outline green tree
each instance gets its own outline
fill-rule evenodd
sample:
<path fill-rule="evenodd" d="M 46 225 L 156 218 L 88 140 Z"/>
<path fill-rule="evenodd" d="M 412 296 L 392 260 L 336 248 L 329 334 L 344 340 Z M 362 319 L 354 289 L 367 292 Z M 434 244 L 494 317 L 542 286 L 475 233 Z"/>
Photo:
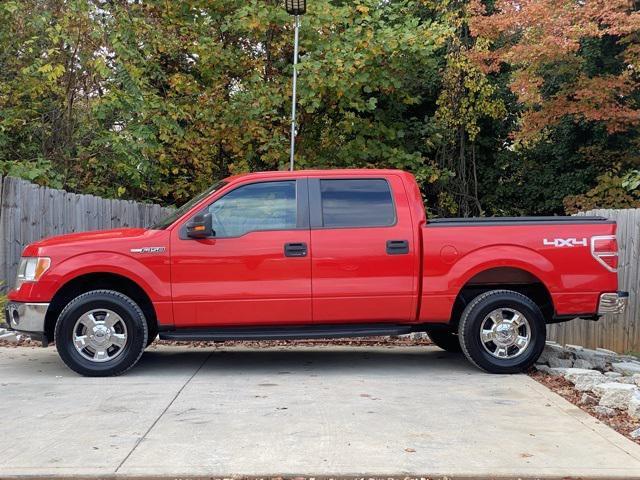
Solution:
<path fill-rule="evenodd" d="M 216 179 L 240 171 L 286 168 L 287 162 L 291 80 L 291 20 L 278 1 L 193 0 L 182 2 L 146 1 L 30 0 L 29 4 L 10 2 L 0 7 L 7 26 L 2 36 L 6 57 L 19 59 L 7 69 L 13 78 L 2 78 L 3 105 L 2 136 L 4 171 L 46 167 L 36 179 L 87 192 L 179 203 Z M 299 166 L 327 167 L 350 166 L 386 166 L 413 170 L 423 183 L 433 183 L 443 175 L 439 168 L 423 153 L 424 119 L 413 117 L 412 109 L 424 99 L 424 82 L 437 77 L 438 53 L 446 27 L 420 15 L 422 11 L 408 0 L 384 4 L 371 0 L 345 4 L 319 0 L 310 3 L 309 14 L 304 17 L 301 38 Z M 38 44 L 29 55 L 21 57 L 21 46 L 29 38 Z M 44 114 L 54 108 L 54 118 Z"/>
<path fill-rule="evenodd" d="M 517 1 L 437 0 L 312 0 L 302 20 L 297 168 L 374 167 L 402 168 L 416 174 L 431 214 L 550 214 L 600 204 L 624 206 L 637 197 L 640 133 L 638 126 L 638 4 L 589 0 L 584 2 L 541 0 Z M 288 168 L 293 23 L 280 0 L 4 0 L 0 6 L 0 172 L 75 191 L 172 204 L 182 202 L 211 183 L 232 173 Z"/>

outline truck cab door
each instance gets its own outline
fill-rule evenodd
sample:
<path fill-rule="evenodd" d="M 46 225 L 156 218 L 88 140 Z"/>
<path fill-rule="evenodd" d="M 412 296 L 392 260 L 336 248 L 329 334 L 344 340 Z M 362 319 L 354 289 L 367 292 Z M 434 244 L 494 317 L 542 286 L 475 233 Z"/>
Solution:
<path fill-rule="evenodd" d="M 172 291 L 175 327 L 240 326 L 302 324 L 311 323 L 311 263 L 307 178 L 295 179 L 251 180 L 225 193 L 199 213 L 211 213 L 214 235 L 204 239 L 194 239 L 186 235 L 186 222 L 172 232 L 171 255 Z"/>
<path fill-rule="evenodd" d="M 407 322 L 416 318 L 419 268 L 419 252 L 409 206 L 402 179 L 394 174 L 383 177 L 365 176 L 361 178 L 345 178 L 335 177 L 309 178 L 311 224 L 313 313 L 314 323 L 344 323 Z"/>

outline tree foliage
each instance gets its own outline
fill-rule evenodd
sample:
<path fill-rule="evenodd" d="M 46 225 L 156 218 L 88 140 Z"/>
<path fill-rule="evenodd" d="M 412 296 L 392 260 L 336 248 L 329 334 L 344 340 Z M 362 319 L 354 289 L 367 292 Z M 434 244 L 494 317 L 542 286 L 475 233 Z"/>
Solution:
<path fill-rule="evenodd" d="M 416 174 L 431 212 L 442 215 L 555 213 L 595 205 L 632 205 L 637 196 L 640 44 L 637 5 L 621 0 L 552 1 L 408 0 L 381 2 L 374 0 L 309 0 L 308 13 L 302 18 L 299 73 L 299 129 L 296 158 L 297 168 L 371 167 L 403 168 Z M 0 170 L 41 183 L 77 191 L 173 204 L 182 202 L 214 181 L 236 172 L 287 168 L 292 61 L 292 22 L 280 0 L 5 0 L 0 6 Z M 626 194 L 609 196 L 611 179 Z"/>
<path fill-rule="evenodd" d="M 470 56 L 484 73 L 503 83 L 511 99 L 509 109 L 516 119 L 507 138 L 507 149 L 500 154 L 509 176 L 515 170 L 520 178 L 518 194 L 526 193 L 520 200 L 509 194 L 504 196 L 520 210 L 538 213 L 557 213 L 561 198 L 567 197 L 564 203 L 567 210 L 574 211 L 579 208 L 637 206 L 637 185 L 629 189 L 614 180 L 639 167 L 640 159 L 638 147 L 640 119 L 640 15 L 637 2 L 626 0 L 588 0 L 581 2 L 573 0 L 504 0 L 493 2 L 471 1 L 469 26 L 476 41 Z M 495 170 L 487 170 L 499 187 L 493 191 L 503 192 L 515 186 Z M 539 198 L 531 203 L 531 194 Z"/>
<path fill-rule="evenodd" d="M 640 38 L 640 12 L 632 10 L 629 0 L 592 0 L 581 2 L 573 0 L 502 0 L 493 5 L 488 16 L 486 6 L 478 0 L 472 0 L 470 8 L 472 15 L 470 24 L 473 35 L 479 40 L 473 53 L 486 72 L 496 71 L 506 64 L 512 69 L 509 87 L 524 107 L 517 135 L 522 138 L 534 138 L 547 128 L 556 125 L 568 115 L 576 119 L 604 124 L 609 134 L 625 131 L 638 126 L 640 119 L 637 91 L 640 62 L 640 50 L 637 43 Z"/>

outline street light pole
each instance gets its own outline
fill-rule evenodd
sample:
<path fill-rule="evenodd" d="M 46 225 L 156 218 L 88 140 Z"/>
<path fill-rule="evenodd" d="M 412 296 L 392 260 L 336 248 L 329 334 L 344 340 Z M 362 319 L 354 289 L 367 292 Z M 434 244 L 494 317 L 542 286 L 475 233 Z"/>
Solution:
<path fill-rule="evenodd" d="M 292 100 L 291 123 L 291 134 L 290 157 L 290 171 L 294 171 L 295 138 L 296 140 L 296 112 L 297 90 L 297 70 L 298 56 L 299 34 L 299 15 L 294 15 L 294 46 L 293 69 Z"/>
<path fill-rule="evenodd" d="M 298 58 L 299 36 L 300 17 L 306 13 L 306 4 L 307 0 L 285 0 L 285 8 L 287 12 L 294 17 L 294 46 L 293 69 L 292 98 L 291 123 L 290 163 L 290 170 L 294 171 L 295 144 L 297 132 L 296 115 L 297 87 L 297 68 Z"/>

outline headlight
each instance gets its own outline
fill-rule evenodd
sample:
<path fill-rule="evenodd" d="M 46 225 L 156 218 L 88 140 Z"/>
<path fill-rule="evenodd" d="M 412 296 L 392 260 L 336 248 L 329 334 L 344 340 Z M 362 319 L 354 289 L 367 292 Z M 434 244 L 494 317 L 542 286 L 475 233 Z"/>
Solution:
<path fill-rule="evenodd" d="M 36 281 L 49 269 L 51 261 L 49 257 L 22 257 L 18 268 L 15 288 L 18 289 L 24 282 L 31 281 Z"/>

